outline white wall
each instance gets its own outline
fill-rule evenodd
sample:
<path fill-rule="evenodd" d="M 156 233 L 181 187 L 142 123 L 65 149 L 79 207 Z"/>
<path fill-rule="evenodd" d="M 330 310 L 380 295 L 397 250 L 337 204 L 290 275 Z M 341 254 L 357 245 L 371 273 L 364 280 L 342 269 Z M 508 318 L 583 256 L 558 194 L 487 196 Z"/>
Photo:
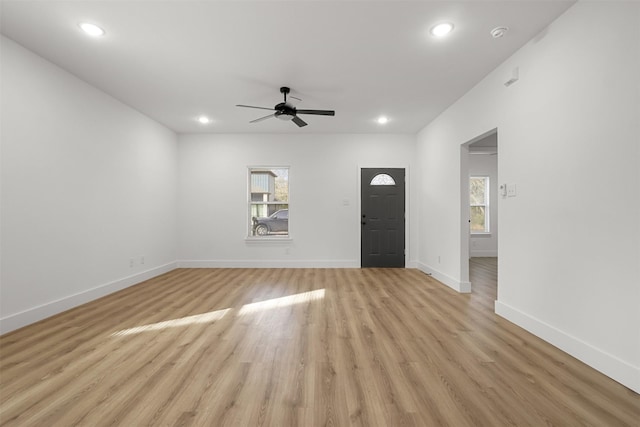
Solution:
<path fill-rule="evenodd" d="M 489 177 L 490 187 L 489 191 L 490 231 L 488 234 L 471 234 L 469 239 L 470 245 L 469 251 L 471 257 L 498 257 L 498 235 L 499 231 L 498 216 L 498 172 L 497 167 L 498 159 L 497 155 L 479 154 L 470 154 L 468 166 L 469 168 L 469 176 L 476 176 Z"/>
<path fill-rule="evenodd" d="M 450 285 L 460 281 L 462 266 L 460 192 L 460 145 L 496 127 L 500 138 L 499 170 L 500 182 L 517 184 L 517 196 L 502 200 L 500 210 L 498 313 L 640 393 L 640 159 L 640 108 L 638 78 L 640 71 L 640 4 L 629 2 L 579 2 L 418 134 L 419 202 L 419 267 L 436 270 L 452 280 Z M 514 67 L 520 67 L 520 80 L 508 89 L 504 84 Z M 607 31 L 597 31 L 605 22 Z"/>
<path fill-rule="evenodd" d="M 408 135 L 283 135 L 181 135 L 179 142 L 179 245 L 178 254 L 181 266 L 288 266 L 360 267 L 359 167 L 407 167 L 408 201 L 412 190 L 413 153 L 416 137 Z M 247 166 L 290 166 L 290 242 L 247 242 Z M 407 264 L 411 263 L 415 245 L 411 231 L 413 227 L 410 202 L 407 211 Z"/>
<path fill-rule="evenodd" d="M 2 179 L 1 238 L 0 331 L 5 332 L 46 317 L 168 270 L 175 265 L 176 221 L 176 134 L 2 36 L 1 175 Z"/>

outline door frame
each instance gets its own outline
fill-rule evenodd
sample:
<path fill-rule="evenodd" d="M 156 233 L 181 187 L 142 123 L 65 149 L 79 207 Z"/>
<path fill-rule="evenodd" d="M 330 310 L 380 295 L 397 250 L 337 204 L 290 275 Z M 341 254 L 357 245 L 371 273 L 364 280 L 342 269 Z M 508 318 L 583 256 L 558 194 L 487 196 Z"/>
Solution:
<path fill-rule="evenodd" d="M 356 256 L 358 268 L 362 268 L 361 261 L 361 255 L 362 229 L 361 225 L 362 205 L 362 186 L 361 177 L 362 169 L 377 168 L 393 168 L 404 169 L 405 173 L 405 205 L 404 209 L 405 213 L 405 268 L 416 268 L 417 262 L 413 260 L 411 248 L 413 241 L 411 238 L 411 212 L 410 210 L 411 204 L 409 195 L 411 194 L 410 189 L 411 181 L 410 176 L 410 169 L 409 165 L 405 164 L 389 163 L 391 164 L 372 164 L 374 165 L 365 164 L 357 166 L 357 215 L 354 219 L 354 224 L 357 228 L 357 243 L 355 246 L 357 250 Z"/>
<path fill-rule="evenodd" d="M 469 227 L 470 217 L 469 174 L 470 170 L 469 165 L 469 146 L 473 143 L 481 140 L 490 135 L 498 133 L 498 128 L 496 127 L 479 135 L 460 145 L 460 225 L 461 229 L 460 234 L 460 293 L 467 293 L 472 292 L 472 284 L 469 279 L 470 239 L 470 231 Z M 498 178 L 500 169 L 498 167 Z M 494 209 L 498 209 L 497 205 Z"/>

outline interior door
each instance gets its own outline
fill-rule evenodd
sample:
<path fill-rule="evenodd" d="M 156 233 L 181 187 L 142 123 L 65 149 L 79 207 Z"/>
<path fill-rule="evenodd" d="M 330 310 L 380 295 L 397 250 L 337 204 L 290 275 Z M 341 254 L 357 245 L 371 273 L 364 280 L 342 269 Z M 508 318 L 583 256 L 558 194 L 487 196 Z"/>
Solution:
<path fill-rule="evenodd" d="M 362 168 L 361 173 L 361 267 L 384 267 L 405 268 L 405 170 L 398 168 Z"/>

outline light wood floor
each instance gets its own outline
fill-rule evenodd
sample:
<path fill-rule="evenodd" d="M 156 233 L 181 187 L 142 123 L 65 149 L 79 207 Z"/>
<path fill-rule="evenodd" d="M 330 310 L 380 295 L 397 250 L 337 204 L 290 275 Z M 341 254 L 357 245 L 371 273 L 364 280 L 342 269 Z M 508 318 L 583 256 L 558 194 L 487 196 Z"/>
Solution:
<path fill-rule="evenodd" d="M 415 269 L 180 269 L 44 321 L 0 337 L 0 424 L 8 426 L 192 425 L 197 426 L 457 426 L 550 425 L 639 426 L 640 396 L 494 314 L 495 259 L 472 260 L 473 295 L 459 295 Z"/>

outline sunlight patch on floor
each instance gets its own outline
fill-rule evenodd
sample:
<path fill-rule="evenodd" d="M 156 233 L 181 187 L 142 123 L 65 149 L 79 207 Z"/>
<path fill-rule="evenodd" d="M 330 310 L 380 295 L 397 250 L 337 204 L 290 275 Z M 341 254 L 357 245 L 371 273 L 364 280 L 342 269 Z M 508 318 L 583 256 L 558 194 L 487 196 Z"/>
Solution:
<path fill-rule="evenodd" d="M 170 328 L 186 326 L 197 324 L 212 323 L 224 317 L 232 308 L 227 308 L 206 313 L 179 318 L 135 327 L 118 331 L 110 335 L 113 337 L 119 337 Z M 323 299 L 325 295 L 325 289 L 316 290 L 268 300 L 243 305 L 236 315 L 240 316 L 266 310 L 280 308 L 302 303 Z"/>
<path fill-rule="evenodd" d="M 271 309 L 280 308 L 293 305 L 307 302 L 322 299 L 325 295 L 325 289 L 320 289 L 312 291 L 296 294 L 284 297 L 276 298 L 249 304 L 244 305 L 238 312 L 238 316 Z"/>
<path fill-rule="evenodd" d="M 164 329 L 169 328 L 185 326 L 196 324 L 211 323 L 224 317 L 231 308 L 221 310 L 218 310 L 206 313 L 179 318 L 146 325 L 139 326 L 132 328 L 119 331 L 112 334 L 111 336 L 123 336 Z"/>

